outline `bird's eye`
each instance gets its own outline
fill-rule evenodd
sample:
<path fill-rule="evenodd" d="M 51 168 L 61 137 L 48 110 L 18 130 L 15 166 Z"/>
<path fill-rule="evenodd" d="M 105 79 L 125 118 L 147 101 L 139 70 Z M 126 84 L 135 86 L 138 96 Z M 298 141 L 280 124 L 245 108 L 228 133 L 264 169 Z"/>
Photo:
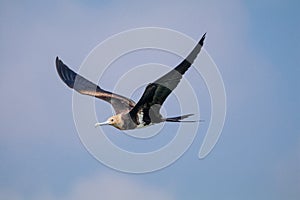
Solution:
<path fill-rule="evenodd" d="M 112 122 L 115 120 L 113 119 L 109 120 Z"/>

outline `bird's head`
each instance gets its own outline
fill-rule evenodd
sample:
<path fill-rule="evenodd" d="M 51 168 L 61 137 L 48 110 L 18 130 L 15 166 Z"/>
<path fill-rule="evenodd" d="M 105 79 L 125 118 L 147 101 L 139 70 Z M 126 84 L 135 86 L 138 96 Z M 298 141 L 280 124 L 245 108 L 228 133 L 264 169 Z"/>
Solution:
<path fill-rule="evenodd" d="M 122 130 L 124 128 L 122 128 L 124 123 L 123 122 L 121 118 L 121 114 L 117 114 L 119 115 L 115 115 L 109 118 L 104 122 L 100 123 L 96 123 L 95 126 L 96 127 L 105 125 L 109 125 L 114 126 L 114 127 Z"/>

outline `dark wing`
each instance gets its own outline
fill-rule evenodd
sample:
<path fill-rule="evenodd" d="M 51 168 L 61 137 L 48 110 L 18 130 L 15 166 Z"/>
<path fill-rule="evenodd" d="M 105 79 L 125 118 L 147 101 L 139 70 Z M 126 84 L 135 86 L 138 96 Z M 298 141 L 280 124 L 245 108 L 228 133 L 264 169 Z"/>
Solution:
<path fill-rule="evenodd" d="M 122 96 L 102 89 L 98 86 L 90 81 L 79 75 L 66 66 L 57 56 L 56 58 L 56 65 L 57 71 L 60 77 L 66 84 L 68 86 L 73 89 L 82 94 L 93 96 L 97 98 L 101 99 L 111 104 L 115 110 L 116 114 L 118 114 L 122 112 L 131 110 L 135 105 L 135 102 L 130 99 L 127 98 Z"/>
<path fill-rule="evenodd" d="M 154 118 L 160 118 L 159 110 L 161 106 L 168 96 L 176 87 L 180 81 L 183 75 L 189 68 L 196 58 L 202 48 L 206 33 L 205 33 L 200 40 L 196 46 L 192 51 L 187 57 L 186 59 L 182 61 L 179 65 L 169 72 L 160 78 L 155 81 L 154 83 L 150 83 L 146 88 L 142 96 L 134 108 L 130 112 L 132 119 L 135 120 L 139 112 L 143 112 L 143 120 L 147 122 L 151 119 L 152 123 Z M 150 116 L 152 112 L 153 117 Z"/>

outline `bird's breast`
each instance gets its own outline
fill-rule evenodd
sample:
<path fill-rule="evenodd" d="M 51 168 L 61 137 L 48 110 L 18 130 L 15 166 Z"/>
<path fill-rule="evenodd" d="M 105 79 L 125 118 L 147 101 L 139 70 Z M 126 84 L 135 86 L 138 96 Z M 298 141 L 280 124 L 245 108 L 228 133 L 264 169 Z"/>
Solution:
<path fill-rule="evenodd" d="M 137 128 L 140 128 L 151 125 L 152 124 L 150 120 L 148 124 L 145 120 L 145 116 L 146 117 L 144 112 L 142 111 L 141 111 L 137 113 L 137 119 L 138 125 L 137 123 Z"/>
<path fill-rule="evenodd" d="M 137 118 L 138 126 L 144 124 L 145 122 L 143 120 L 144 116 L 144 112 L 142 111 L 141 111 L 137 113 Z"/>

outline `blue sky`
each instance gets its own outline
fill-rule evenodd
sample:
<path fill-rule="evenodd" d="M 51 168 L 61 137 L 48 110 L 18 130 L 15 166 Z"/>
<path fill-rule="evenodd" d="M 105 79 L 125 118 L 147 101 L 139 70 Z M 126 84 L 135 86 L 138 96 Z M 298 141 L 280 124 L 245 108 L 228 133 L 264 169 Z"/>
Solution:
<path fill-rule="evenodd" d="M 18 200 L 23 199 L 101 199 L 206 199 L 300 199 L 300 170 L 299 81 L 300 23 L 299 5 L 298 1 L 243 1 L 231 0 L 223 3 L 216 1 L 187 1 L 183 2 L 169 1 L 153 1 L 149 2 L 135 1 L 128 3 L 116 1 L 50 1 L 46 3 L 31 1 L 0 1 L 0 62 L 1 118 L 0 135 L 0 199 Z M 205 31 L 207 34 L 205 48 L 217 65 L 223 77 L 227 95 L 227 118 L 220 140 L 209 156 L 202 160 L 198 159 L 199 146 L 202 142 L 205 131 L 200 131 L 190 149 L 177 161 L 165 169 L 152 173 L 137 175 L 118 172 L 103 165 L 96 160 L 86 151 L 77 134 L 72 115 L 72 93 L 59 79 L 55 71 L 54 60 L 58 54 L 71 68 L 77 70 L 85 57 L 97 45 L 112 35 L 129 29 L 149 26 L 170 28 L 188 35 L 197 41 Z M 166 64 L 173 65 L 180 59 L 166 55 L 166 61 L 157 54 L 152 55 Z M 109 105 L 98 101 L 97 109 L 105 109 L 108 114 Z M 130 67 L 130 59 L 124 59 L 114 63 Z M 146 62 L 151 62 L 151 57 L 146 55 Z M 193 79 L 192 73 L 186 75 L 188 79 Z M 111 83 L 103 83 L 107 90 Z M 98 110 L 97 115 L 103 114 Z"/>

